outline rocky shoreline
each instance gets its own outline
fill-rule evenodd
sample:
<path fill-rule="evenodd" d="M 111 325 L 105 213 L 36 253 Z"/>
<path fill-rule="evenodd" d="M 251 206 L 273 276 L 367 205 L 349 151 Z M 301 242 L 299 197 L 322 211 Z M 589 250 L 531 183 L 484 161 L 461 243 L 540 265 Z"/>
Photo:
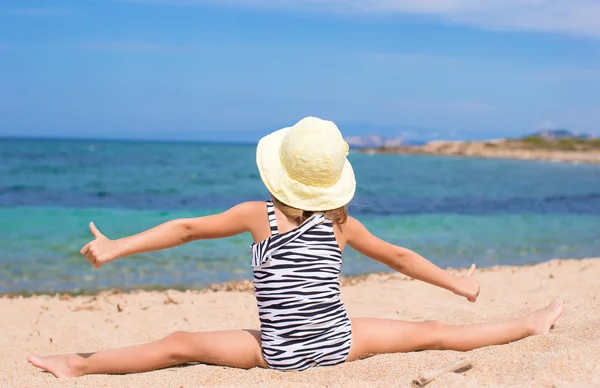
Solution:
<path fill-rule="evenodd" d="M 569 150 L 533 147 L 521 141 L 511 141 L 502 139 L 484 142 L 450 141 L 434 141 L 422 146 L 365 147 L 360 149 L 361 152 L 371 154 L 398 154 L 421 155 L 450 156 L 484 158 L 531 160 L 540 160 L 561 162 L 582 163 L 600 164 L 600 149 L 579 149 Z"/>

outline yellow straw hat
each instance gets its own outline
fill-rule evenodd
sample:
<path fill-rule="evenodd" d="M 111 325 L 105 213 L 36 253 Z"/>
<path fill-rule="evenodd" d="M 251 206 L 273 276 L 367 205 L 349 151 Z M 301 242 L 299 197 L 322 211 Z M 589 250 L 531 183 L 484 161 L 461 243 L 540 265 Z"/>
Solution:
<path fill-rule="evenodd" d="M 257 148 L 257 163 L 261 178 L 267 188 L 274 197 L 289 206 L 308 211 L 322 211 L 336 209 L 349 203 L 355 193 L 356 183 L 354 173 L 350 163 L 346 158 L 349 148 L 336 125 L 332 122 L 313 117 L 306 117 L 291 127 L 281 129 L 266 136 L 259 141 Z"/>

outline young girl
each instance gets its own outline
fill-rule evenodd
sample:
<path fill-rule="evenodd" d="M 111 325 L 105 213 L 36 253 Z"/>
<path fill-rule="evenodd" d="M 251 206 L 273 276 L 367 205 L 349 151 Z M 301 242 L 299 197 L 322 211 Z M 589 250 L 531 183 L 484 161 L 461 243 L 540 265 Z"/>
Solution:
<path fill-rule="evenodd" d="M 339 277 L 343 250 L 348 246 L 406 275 L 446 289 L 475 303 L 479 294 L 480 284 L 472 277 L 475 265 L 463 276 L 453 276 L 412 251 L 390 244 L 375 237 L 357 220 L 347 216 L 345 207 L 355 195 L 354 171 L 347 159 L 348 147 L 334 123 L 309 116 L 292 127 L 277 131 L 263 138 L 257 146 L 257 162 L 261 178 L 272 196 L 271 201 L 242 203 L 223 213 L 194 219 L 180 219 L 168 222 L 134 236 L 116 240 L 107 239 L 91 222 L 90 227 L 95 239 L 82 248 L 81 253 L 96 268 L 122 257 L 170 248 L 196 240 L 222 238 L 249 232 L 255 240 L 251 247 L 255 289 L 261 329 L 212 332 L 176 332 L 158 341 L 142 345 L 87 354 L 74 354 L 43 357 L 32 355 L 27 358 L 30 363 L 59 377 L 72 377 L 90 374 L 119 374 L 149 371 L 190 362 L 196 362 L 242 368 L 262 367 L 285 371 L 298 371 L 313 367 L 335 365 L 370 355 L 430 349 L 448 349 L 462 351 L 514 341 L 531 335 L 546 334 L 562 312 L 562 302 L 557 300 L 531 314 L 505 322 L 452 326 L 432 321 L 413 322 L 385 319 L 350 319 L 340 299 Z"/>

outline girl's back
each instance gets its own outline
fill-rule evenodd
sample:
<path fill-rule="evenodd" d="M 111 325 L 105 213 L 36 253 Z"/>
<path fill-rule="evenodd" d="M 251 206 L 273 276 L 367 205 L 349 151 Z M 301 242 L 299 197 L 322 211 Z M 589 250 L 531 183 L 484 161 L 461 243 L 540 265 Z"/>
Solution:
<path fill-rule="evenodd" d="M 296 227 L 280 233 L 273 202 L 268 201 L 266 205 L 271 236 L 251 246 L 255 290 L 258 306 L 264 356 L 269 366 L 282 370 L 300 370 L 319 365 L 333 365 L 344 362 L 350 350 L 351 338 L 350 320 L 340 299 L 340 285 L 339 278 L 342 261 L 342 253 L 336 239 L 333 222 L 320 213 L 316 213 Z"/>

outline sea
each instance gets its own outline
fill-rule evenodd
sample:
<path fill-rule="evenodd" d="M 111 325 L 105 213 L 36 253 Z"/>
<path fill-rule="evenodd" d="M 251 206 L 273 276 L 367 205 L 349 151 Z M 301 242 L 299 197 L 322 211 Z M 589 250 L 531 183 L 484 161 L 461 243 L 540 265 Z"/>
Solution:
<path fill-rule="evenodd" d="M 220 212 L 243 201 L 268 199 L 269 195 L 261 182 L 255 163 L 255 145 L 81 140 L 0 139 L 0 293 L 90 292 L 102 289 L 202 288 L 210 284 L 251 278 L 250 253 L 251 236 L 243 235 L 220 240 L 197 241 L 177 248 L 123 258 L 95 270 L 78 251 L 92 239 L 88 226 L 91 220 L 109 238 L 119 238 L 138 233 L 169 220 L 184 217 L 199 217 Z M 405 155 L 371 155 L 352 150 L 349 158 L 354 167 L 358 185 L 356 196 L 349 207 L 350 214 L 360 220 L 374 234 L 392 243 L 412 249 L 443 268 L 454 267 L 532 264 L 555 258 L 600 257 L 600 166 L 550 162 Z M 382 264 L 348 249 L 344 254 L 342 272 L 347 276 L 391 270 Z"/>

